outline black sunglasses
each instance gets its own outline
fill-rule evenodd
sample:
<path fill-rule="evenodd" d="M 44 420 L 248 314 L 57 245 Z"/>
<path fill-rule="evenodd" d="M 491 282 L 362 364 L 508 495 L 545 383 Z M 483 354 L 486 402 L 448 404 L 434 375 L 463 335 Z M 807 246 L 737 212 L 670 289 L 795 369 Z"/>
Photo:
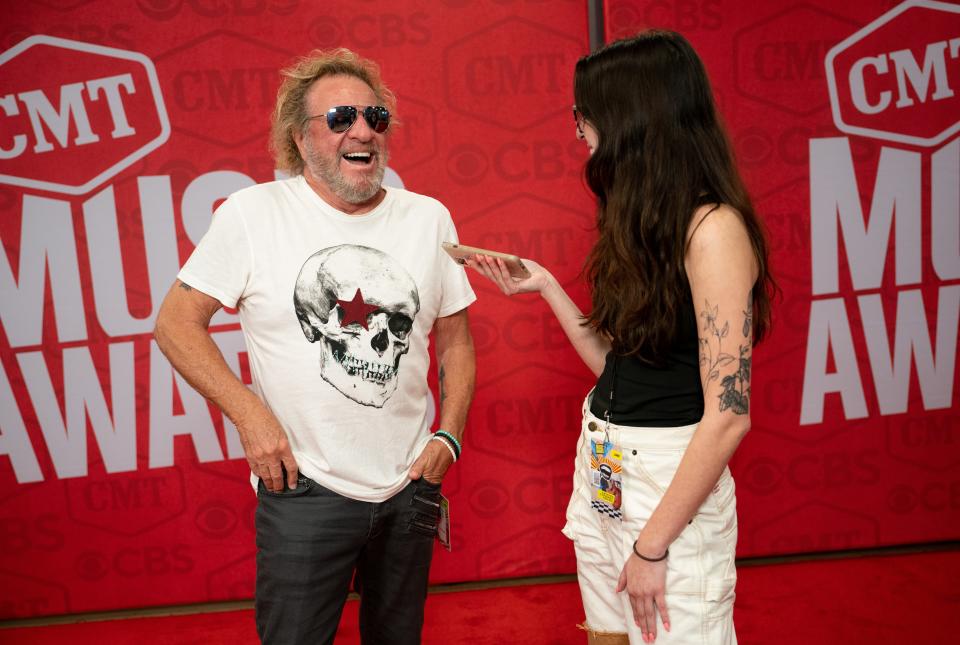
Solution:
<path fill-rule="evenodd" d="M 348 131 L 356 121 L 358 114 L 358 106 L 334 106 L 328 110 L 325 115 L 308 116 L 305 120 L 325 118 L 329 129 L 336 133 L 342 133 Z M 382 133 L 386 131 L 389 125 L 391 116 L 388 110 L 382 106 L 364 106 L 362 110 L 363 117 L 370 128 L 377 133 Z"/>

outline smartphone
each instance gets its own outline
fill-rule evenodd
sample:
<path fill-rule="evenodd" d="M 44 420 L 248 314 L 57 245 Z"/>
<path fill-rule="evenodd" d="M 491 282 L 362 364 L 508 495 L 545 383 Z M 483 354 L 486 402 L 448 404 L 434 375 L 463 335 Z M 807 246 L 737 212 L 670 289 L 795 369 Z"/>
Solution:
<path fill-rule="evenodd" d="M 521 259 L 516 255 L 500 252 L 448 242 L 443 242 L 442 247 L 447 254 L 458 264 L 465 264 L 465 260 L 476 254 L 486 255 L 503 260 L 509 272 L 512 277 L 522 279 L 531 277 L 531 273 L 524 265 Z"/>

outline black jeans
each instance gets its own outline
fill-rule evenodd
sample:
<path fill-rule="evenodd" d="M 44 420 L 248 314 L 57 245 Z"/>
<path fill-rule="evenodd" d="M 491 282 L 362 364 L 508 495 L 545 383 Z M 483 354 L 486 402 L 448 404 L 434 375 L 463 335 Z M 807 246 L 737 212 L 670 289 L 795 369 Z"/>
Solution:
<path fill-rule="evenodd" d="M 420 644 L 429 571 L 439 515 L 440 486 L 421 480 L 414 481 L 393 497 L 381 503 L 360 502 L 338 494 L 301 475 L 295 488 L 272 494 L 260 482 L 256 515 L 257 568 L 255 608 L 257 629 L 263 643 L 284 645 L 332 643 L 354 573 L 360 596 L 360 631 L 363 644 Z"/>

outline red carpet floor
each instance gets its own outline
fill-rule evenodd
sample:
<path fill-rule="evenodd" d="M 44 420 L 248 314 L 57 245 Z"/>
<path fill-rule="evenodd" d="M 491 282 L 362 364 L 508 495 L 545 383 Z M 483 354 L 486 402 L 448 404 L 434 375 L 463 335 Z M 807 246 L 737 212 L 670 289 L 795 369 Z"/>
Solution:
<path fill-rule="evenodd" d="M 921 554 L 831 560 L 741 567 L 735 618 L 741 645 L 942 645 L 960 642 L 960 550 Z M 575 625 L 584 617 L 575 583 L 505 587 L 475 591 L 431 594 L 428 600 L 424 645 L 580 644 L 586 641 Z M 132 645 L 254 645 L 256 641 L 252 610 L 151 618 L 141 618 L 24 628 L 0 629 L 0 643 L 43 645 Z M 348 602 L 336 644 L 358 645 L 357 602 Z"/>

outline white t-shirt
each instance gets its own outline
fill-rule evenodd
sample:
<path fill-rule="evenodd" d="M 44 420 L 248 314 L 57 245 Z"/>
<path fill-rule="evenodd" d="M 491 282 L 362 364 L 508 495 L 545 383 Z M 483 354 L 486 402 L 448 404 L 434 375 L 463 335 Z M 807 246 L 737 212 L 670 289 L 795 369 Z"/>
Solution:
<path fill-rule="evenodd" d="M 390 498 L 408 483 L 408 469 L 429 440 L 428 415 L 428 337 L 436 318 L 455 314 L 476 300 L 464 271 L 441 250 L 442 241 L 459 241 L 449 211 L 435 199 L 389 187 L 382 202 L 368 214 L 352 217 L 325 203 L 301 177 L 254 186 L 235 193 L 216 210 L 211 226 L 179 273 L 179 280 L 239 311 L 255 390 L 285 429 L 301 473 L 329 489 L 357 500 L 377 502 Z"/>

